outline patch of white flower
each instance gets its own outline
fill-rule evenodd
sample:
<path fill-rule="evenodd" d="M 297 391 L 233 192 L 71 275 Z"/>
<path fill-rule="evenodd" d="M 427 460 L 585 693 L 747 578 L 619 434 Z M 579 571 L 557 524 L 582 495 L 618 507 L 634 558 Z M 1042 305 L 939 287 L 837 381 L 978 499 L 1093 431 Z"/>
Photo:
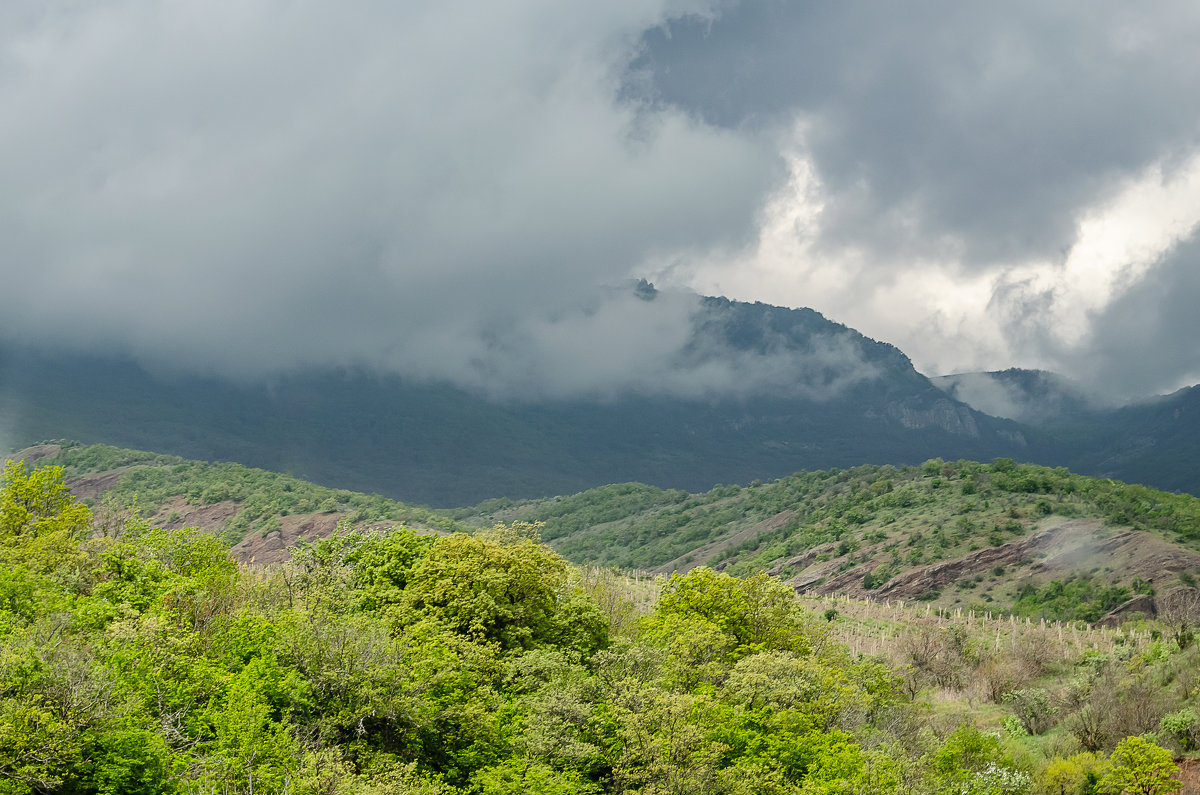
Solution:
<path fill-rule="evenodd" d="M 998 765 L 992 761 L 972 780 L 963 784 L 959 791 L 959 795 L 1018 795 L 1029 792 L 1031 779 L 1029 775 L 1019 770 Z"/>

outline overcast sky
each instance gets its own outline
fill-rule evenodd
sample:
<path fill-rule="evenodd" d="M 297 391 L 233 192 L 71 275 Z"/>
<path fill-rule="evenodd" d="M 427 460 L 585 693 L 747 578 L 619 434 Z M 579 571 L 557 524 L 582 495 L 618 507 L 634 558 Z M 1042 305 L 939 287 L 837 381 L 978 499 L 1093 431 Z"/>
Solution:
<path fill-rule="evenodd" d="M 3 0 L 0 17 L 0 338 L 11 342 L 128 352 L 153 365 L 246 376 L 312 365 L 357 365 L 488 388 L 571 394 L 653 382 L 686 340 L 693 300 L 678 292 L 650 304 L 614 288 L 642 275 L 662 286 L 813 309 L 903 349 L 926 375 L 1021 366 L 1055 369 L 1119 396 L 1163 392 L 1200 379 L 1200 46 L 1200 6 L 1194 2 L 829 3 L 660 0 L 462 2 L 410 0 Z M 737 372 L 664 379 L 682 389 L 739 382 Z"/>

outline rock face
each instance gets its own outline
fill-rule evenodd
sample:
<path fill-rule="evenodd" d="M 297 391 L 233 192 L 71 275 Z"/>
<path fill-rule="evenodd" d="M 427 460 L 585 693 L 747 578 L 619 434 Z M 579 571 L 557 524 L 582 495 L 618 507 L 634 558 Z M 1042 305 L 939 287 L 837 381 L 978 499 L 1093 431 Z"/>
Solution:
<path fill-rule="evenodd" d="M 911 599 L 934 590 L 940 590 L 961 579 L 985 572 L 997 566 L 1007 567 L 1021 564 L 1030 560 L 1030 556 L 1048 536 L 1044 535 L 979 550 L 959 559 L 933 564 L 912 570 L 894 578 L 877 590 L 878 597 L 894 599 Z"/>
<path fill-rule="evenodd" d="M 980 431 L 974 415 L 965 405 L 939 401 L 931 410 L 933 424 L 949 432 L 974 438 L 980 437 Z"/>
<path fill-rule="evenodd" d="M 871 563 L 848 570 L 818 583 L 822 575 L 800 578 L 794 584 L 797 592 L 827 594 L 848 593 L 857 597 L 870 594 L 872 598 L 909 600 L 943 588 L 961 579 L 985 572 L 997 566 L 1011 566 L 1029 562 L 1031 554 L 1051 537 L 1048 532 L 1034 537 L 980 550 L 956 559 L 918 567 L 894 577 L 881 587 L 870 591 L 862 587 L 862 580 L 865 573 L 875 567 Z"/>
<path fill-rule="evenodd" d="M 797 593 L 826 595 L 845 594 L 858 598 L 909 600 L 938 592 L 955 583 L 987 573 L 996 568 L 1024 569 L 1018 580 L 1037 584 L 1109 566 L 1124 573 L 1128 578 L 1139 577 L 1160 587 L 1169 586 L 1180 572 L 1200 570 L 1200 554 L 1180 549 L 1149 533 L 1132 530 L 1115 532 L 1100 520 L 1054 518 L 1031 535 L 994 546 L 977 550 L 956 558 L 904 570 L 879 587 L 867 590 L 863 585 L 864 575 L 887 563 L 885 557 L 863 560 L 859 565 L 839 573 L 837 560 L 818 561 L 835 546 L 827 544 L 788 561 L 770 572 L 778 575 L 786 565 L 799 572 L 791 581 Z M 1152 616 L 1158 614 L 1154 602 L 1135 599 L 1113 611 L 1142 612 Z"/>
<path fill-rule="evenodd" d="M 908 429 L 922 429 L 934 427 L 955 435 L 978 438 L 980 434 L 979 428 L 970 410 L 964 405 L 943 399 L 935 401 L 932 405 L 924 408 L 893 402 L 888 405 L 886 413 Z"/>
<path fill-rule="evenodd" d="M 1096 626 L 1111 627 L 1118 626 L 1127 619 L 1132 618 L 1136 613 L 1151 619 L 1157 617 L 1158 611 L 1155 597 L 1145 594 L 1140 594 L 1113 609 L 1098 622 Z"/>

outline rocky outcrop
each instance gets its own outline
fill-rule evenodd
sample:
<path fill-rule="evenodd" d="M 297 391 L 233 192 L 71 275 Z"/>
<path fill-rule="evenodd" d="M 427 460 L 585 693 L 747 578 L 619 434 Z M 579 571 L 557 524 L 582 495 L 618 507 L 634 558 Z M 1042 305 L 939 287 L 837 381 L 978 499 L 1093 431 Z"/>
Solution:
<path fill-rule="evenodd" d="M 1156 602 L 1153 596 L 1145 594 L 1140 594 L 1113 609 L 1097 622 L 1097 626 L 1106 627 L 1115 627 L 1138 614 L 1151 619 L 1157 617 L 1158 612 Z"/>
<path fill-rule="evenodd" d="M 784 564 L 799 572 L 791 581 L 797 593 L 829 595 L 844 594 L 857 598 L 906 600 L 940 591 L 956 583 L 982 575 L 995 577 L 994 569 L 1024 569 L 1018 580 L 1036 585 L 1080 573 L 1097 572 L 1103 565 L 1122 573 L 1118 584 L 1126 584 L 1138 577 L 1160 588 L 1171 586 L 1179 572 L 1200 570 L 1200 556 L 1144 531 L 1130 530 L 1114 531 L 1101 520 L 1080 518 L 1064 519 L 1053 518 L 1032 535 L 1014 539 L 1004 544 L 975 550 L 956 558 L 915 567 L 902 571 L 878 588 L 864 589 L 863 576 L 888 563 L 883 554 L 875 554 L 844 570 L 845 561 L 830 560 L 834 546 L 826 545 L 789 560 Z M 1114 611 L 1118 618 L 1138 612 L 1153 616 L 1162 611 L 1162 597 L 1155 608 L 1155 601 L 1133 600 Z M 770 573 L 780 574 L 785 566 L 777 566 Z"/>
<path fill-rule="evenodd" d="M 921 429 L 934 427 L 956 435 L 978 438 L 980 433 L 977 423 L 969 408 L 947 399 L 938 399 L 930 405 L 922 406 L 914 406 L 908 403 L 893 402 L 888 404 L 887 413 L 904 427 L 910 429 Z"/>
<path fill-rule="evenodd" d="M 699 566 L 712 564 L 726 550 L 752 539 L 757 539 L 760 535 L 772 532 L 784 526 L 795 514 L 795 510 L 787 510 L 745 528 L 737 533 L 702 546 L 656 568 L 655 573 L 667 575 L 677 572 L 685 573 Z M 731 561 L 727 560 L 716 564 L 716 570 L 723 570 Z"/>

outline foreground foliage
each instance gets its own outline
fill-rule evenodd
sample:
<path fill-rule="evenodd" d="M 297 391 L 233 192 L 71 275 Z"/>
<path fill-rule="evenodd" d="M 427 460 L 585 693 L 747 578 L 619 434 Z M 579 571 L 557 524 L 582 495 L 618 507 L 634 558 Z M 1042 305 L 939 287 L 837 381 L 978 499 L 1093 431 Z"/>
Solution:
<path fill-rule="evenodd" d="M 968 793 L 1077 792 L 1092 784 L 1169 792 L 1174 771 L 1167 753 L 1139 737 L 1121 742 L 1110 764 L 1100 756 L 1032 759 L 1006 737 L 963 725 L 939 727 L 905 691 L 903 677 L 878 660 L 854 657 L 830 635 L 829 620 L 804 611 L 787 587 L 762 574 L 742 579 L 703 568 L 670 579 L 652 611 L 631 622 L 628 603 L 608 584 L 586 579 L 540 541 L 537 524 L 503 524 L 475 534 L 346 533 L 299 548 L 289 565 L 267 573 L 238 568 L 217 537 L 193 530 L 161 530 L 134 516 L 94 529 L 87 511 L 66 494 L 61 469 L 10 465 L 4 471 L 0 521 L 0 793 L 428 793 Z"/>

